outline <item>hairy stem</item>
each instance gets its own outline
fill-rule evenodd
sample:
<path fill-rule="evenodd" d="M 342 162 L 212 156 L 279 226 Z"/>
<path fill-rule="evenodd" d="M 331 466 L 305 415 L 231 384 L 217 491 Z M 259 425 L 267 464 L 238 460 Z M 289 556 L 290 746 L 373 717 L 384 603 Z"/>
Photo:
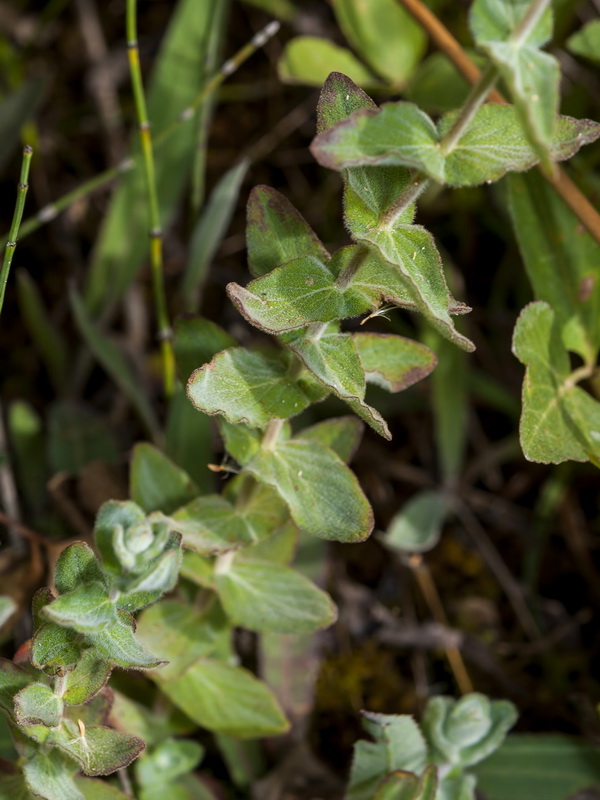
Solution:
<path fill-rule="evenodd" d="M 7 242 L 6 243 L 4 257 L 0 273 L 0 314 L 2 310 L 7 282 L 14 254 L 17 244 L 17 239 L 22 218 L 25 201 L 28 188 L 28 178 L 31 159 L 33 151 L 30 146 L 24 146 L 20 177 L 17 192 L 17 197 L 12 221 Z"/>
<path fill-rule="evenodd" d="M 173 393 L 175 384 L 175 362 L 171 340 L 172 335 L 168 314 L 163 272 L 163 240 L 159 209 L 152 141 L 141 72 L 137 39 L 136 0 L 127 0 L 126 19 L 129 65 L 139 130 L 149 207 L 150 223 L 150 254 L 153 292 L 163 364 L 163 376 L 165 393 L 168 397 Z"/>
<path fill-rule="evenodd" d="M 278 438 L 285 420 L 277 418 L 271 420 L 268 424 L 263 437 L 261 445 L 264 450 L 274 450 Z"/>

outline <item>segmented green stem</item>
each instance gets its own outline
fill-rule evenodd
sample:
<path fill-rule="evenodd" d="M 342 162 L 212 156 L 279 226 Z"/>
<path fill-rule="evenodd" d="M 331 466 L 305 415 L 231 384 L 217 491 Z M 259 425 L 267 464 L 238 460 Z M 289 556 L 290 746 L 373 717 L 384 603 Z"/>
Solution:
<path fill-rule="evenodd" d="M 6 243 L 4 257 L 2 267 L 0 273 L 0 314 L 2 310 L 7 282 L 14 254 L 17 244 L 17 239 L 22 218 L 28 186 L 28 179 L 30 164 L 33 152 L 32 148 L 27 145 L 23 150 L 20 178 L 17 191 L 17 196 L 15 208 L 8 238 Z"/>
<path fill-rule="evenodd" d="M 163 269 L 163 239 L 158 201 L 152 140 L 139 59 L 139 52 L 137 39 L 136 0 L 127 0 L 126 21 L 130 74 L 137 116 L 148 198 L 150 221 L 150 252 L 153 292 L 163 364 L 163 377 L 165 393 L 168 397 L 173 393 L 175 384 L 175 362 L 172 344 L 172 334 L 168 316 Z"/>
<path fill-rule="evenodd" d="M 179 128 L 183 124 L 193 119 L 205 100 L 253 54 L 278 32 L 280 24 L 275 21 L 270 23 L 255 35 L 250 42 L 243 47 L 231 58 L 226 61 L 218 72 L 204 84 L 190 105 L 179 114 L 178 119 L 162 130 L 154 139 L 154 151 L 157 152 Z M 125 160 L 115 167 L 108 169 L 52 203 L 45 206 L 33 217 L 25 221 L 21 229 L 21 238 L 25 237 L 56 217 L 77 200 L 106 185 L 122 174 L 130 171 L 138 161 L 134 156 Z"/>

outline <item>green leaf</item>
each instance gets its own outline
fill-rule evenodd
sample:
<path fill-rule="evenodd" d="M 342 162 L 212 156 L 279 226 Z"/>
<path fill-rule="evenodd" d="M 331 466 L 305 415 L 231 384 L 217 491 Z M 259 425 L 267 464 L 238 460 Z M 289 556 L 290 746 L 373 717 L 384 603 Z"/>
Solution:
<path fill-rule="evenodd" d="M 258 632 L 292 633 L 297 634 L 311 632 L 328 626 L 334 622 L 337 615 L 335 606 L 329 596 L 298 572 L 280 564 L 238 557 L 230 561 L 217 562 L 215 573 L 216 590 L 227 614 L 236 625 Z"/>
<path fill-rule="evenodd" d="M 551 167 L 550 146 L 557 112 L 558 114 L 560 69 L 556 59 L 538 49 L 552 37 L 552 9 L 547 9 L 526 37 L 512 35 L 530 8 L 530 0 L 520 0 L 510 3 L 499 3 L 494 0 L 477 0 L 470 8 L 470 25 L 480 50 L 485 53 L 499 71 L 506 84 L 521 119 L 530 142 L 547 170 Z"/>
<path fill-rule="evenodd" d="M 139 380 L 124 355 L 114 342 L 101 332 L 88 313 L 82 299 L 72 287 L 69 294 L 71 308 L 78 328 L 90 350 L 129 401 L 147 430 L 154 437 L 158 436 L 159 426 L 152 406 L 146 393 L 141 390 Z"/>
<path fill-rule="evenodd" d="M 132 457 L 130 477 L 130 493 L 132 500 L 136 503 L 147 513 L 159 510 L 166 514 L 170 513 L 191 500 L 198 495 L 198 491 L 187 473 L 175 464 L 156 447 L 148 443 L 140 443 L 135 446 Z"/>
<path fill-rule="evenodd" d="M 224 0 L 199 6 L 196 0 L 181 0 L 175 6 L 156 61 L 147 93 L 148 116 L 152 123 L 155 143 L 166 127 L 171 125 L 190 104 L 219 66 L 219 42 L 225 27 L 228 3 Z M 86 292 L 86 305 L 92 314 L 97 315 L 109 301 L 120 298 L 130 283 L 148 251 L 148 234 L 149 228 L 147 190 L 142 160 L 138 159 L 134 169 L 123 178 L 113 198 L 94 252 Z M 190 168 L 198 142 L 198 125 L 190 121 L 180 125 L 158 149 L 155 164 L 160 217 L 165 229 L 178 207 L 180 198 L 190 175 Z M 210 98 L 203 106 L 203 123 L 210 118 Z"/>
<path fill-rule="evenodd" d="M 290 376 L 288 365 L 280 358 L 240 348 L 232 348 L 216 355 L 212 361 L 194 372 L 189 381 L 187 391 L 189 399 L 195 407 L 208 414 L 221 414 L 231 423 L 244 422 L 252 426 L 263 427 L 273 418 L 286 418 L 299 414 L 313 401 L 322 397 L 322 392 L 308 381 Z"/>
<path fill-rule="evenodd" d="M 588 22 L 579 30 L 569 37 L 566 43 L 568 49 L 575 54 L 583 57 L 597 64 L 600 63 L 600 19 L 593 19 Z"/>
<path fill-rule="evenodd" d="M 297 37 L 288 42 L 278 64 L 278 71 L 279 77 L 284 83 L 301 84 L 320 87 L 332 71 L 339 71 L 350 76 L 358 85 L 371 86 L 378 84 L 377 78 L 346 48 L 342 47 L 327 39 L 315 36 L 306 35 Z"/>
<path fill-rule="evenodd" d="M 366 108 L 375 110 L 379 109 L 374 101 L 347 76 L 339 72 L 332 72 L 325 82 L 321 91 L 317 108 L 317 133 L 324 132 L 346 118 L 355 111 Z"/>
<path fill-rule="evenodd" d="M 373 526 L 372 511 L 354 475 L 332 451 L 309 440 L 296 439 L 289 441 L 279 441 L 275 451 L 261 449 L 245 467 L 248 471 L 260 480 L 276 488 L 289 507 L 292 518 L 299 527 L 321 538 L 347 542 L 360 541 L 368 536 Z"/>
<path fill-rule="evenodd" d="M 37 682 L 28 685 L 17 694 L 14 699 L 14 713 L 16 721 L 21 725 L 43 725 L 47 727 L 57 727 L 61 720 L 63 708 L 63 701 L 55 695 L 51 688 L 46 685 Z"/>
<path fill-rule="evenodd" d="M 437 144 L 456 122 L 459 111 L 444 115 L 436 128 L 431 119 L 412 103 L 387 103 L 378 111 L 364 108 L 316 137 L 310 150 L 321 165 L 338 170 L 350 167 L 373 165 L 404 166 L 420 170 L 436 181 L 454 186 L 473 186 L 484 182 L 497 180 L 510 170 L 524 171 L 539 161 L 522 131 L 516 110 L 512 106 L 484 105 L 479 108 L 468 128 L 446 157 Z M 571 157 L 585 144 L 595 141 L 600 135 L 600 124 L 587 120 L 577 120 L 565 116 L 557 118 L 552 142 L 551 155 L 554 160 L 563 160 Z"/>
<path fill-rule="evenodd" d="M 76 706 L 90 701 L 106 684 L 112 670 L 112 664 L 100 656 L 94 648 L 89 648 L 84 651 L 74 670 L 67 674 L 67 687 L 63 696 L 63 700 L 67 705 Z"/>
<path fill-rule="evenodd" d="M 369 333 L 362 334 L 353 334 L 353 340 L 359 355 L 367 381 L 393 392 L 402 391 L 430 374 L 437 364 L 437 359 L 430 349 L 420 343 L 394 335 Z"/>
<path fill-rule="evenodd" d="M 348 788 L 345 800 L 372 800 L 376 790 L 382 779 L 391 772 L 397 770 L 420 773 L 425 767 L 427 756 L 427 748 L 419 727 L 411 717 L 405 716 L 375 714 L 371 712 L 363 712 L 363 726 L 373 738 L 375 742 L 360 741 L 355 744 Z"/>
<path fill-rule="evenodd" d="M 288 724 L 274 696 L 264 683 L 258 680 L 247 670 L 216 660 L 202 659 L 197 662 L 179 679 L 161 684 L 162 691 L 198 724 L 212 731 L 229 733 L 240 738 L 256 738 L 284 733 L 288 728 Z"/>
<path fill-rule="evenodd" d="M 122 559 L 127 569 L 131 569 L 135 564 L 135 558 L 140 546 L 149 546 L 152 536 L 150 528 L 146 523 L 146 518 L 141 508 L 131 501 L 108 501 L 102 505 L 97 514 L 94 529 L 95 543 L 102 560 L 104 569 L 115 575 L 120 575 L 123 568 Z M 139 533 L 136 538 L 142 540 L 134 545 L 134 551 L 130 551 L 125 545 L 125 537 L 132 530 Z"/>
<path fill-rule="evenodd" d="M 35 112 L 45 92 L 45 82 L 40 76 L 23 82 L 15 91 L 8 95 L 4 95 L 0 104 L 0 167 L 2 169 L 19 143 L 22 126 L 30 119 Z M 14 61 L 14 67 L 18 68 L 18 62 Z"/>
<path fill-rule="evenodd" d="M 232 424 L 220 416 L 217 421 L 221 435 L 223 438 L 226 451 L 240 464 L 243 465 L 252 458 L 260 447 L 261 437 L 260 431 L 249 427 L 243 424 Z"/>
<path fill-rule="evenodd" d="M 596 744 L 560 734 L 536 735 L 516 734 L 508 737 L 498 751 L 474 768 L 479 788 L 489 800 L 563 800 L 588 787 L 600 785 L 600 756 Z"/>
<path fill-rule="evenodd" d="M 182 533 L 185 546 L 200 554 L 207 555 L 225 552 L 239 548 L 257 541 L 254 531 L 247 521 L 245 514 L 241 513 L 221 495 L 207 495 L 199 498 L 176 512 L 172 518 L 176 529 Z"/>
<path fill-rule="evenodd" d="M 2 772 L 0 772 L 0 797 L 12 800 L 35 800 L 35 798 L 28 789 L 25 779 L 22 773 L 15 765 L 10 762 L 5 762 L 2 766 Z"/>
<path fill-rule="evenodd" d="M 74 774 L 77 770 L 77 766 L 71 759 L 64 756 L 55 748 L 46 753 L 40 753 L 25 762 L 22 769 L 29 790 L 37 797 L 46 800 L 86 800 L 75 784 L 73 778 Z"/>
<path fill-rule="evenodd" d="M 119 620 L 108 629 L 88 635 L 88 639 L 92 642 L 104 659 L 114 665 L 134 669 L 152 669 L 165 663 L 148 652 L 138 640 L 134 633 L 134 622 L 132 617 L 124 612 L 119 612 Z"/>
<path fill-rule="evenodd" d="M 81 656 L 81 635 L 71 628 L 66 628 L 53 622 L 47 622 L 37 629 L 32 641 L 31 656 L 31 661 L 34 666 L 45 671 L 48 675 L 55 675 L 63 670 L 74 669 Z"/>
<path fill-rule="evenodd" d="M 68 350 L 64 335 L 52 319 L 47 309 L 40 290 L 29 274 L 24 269 L 19 269 L 16 274 L 19 305 L 22 316 L 37 350 L 51 379 L 56 394 L 60 394 L 67 380 L 68 372 Z"/>
<path fill-rule="evenodd" d="M 92 776 L 97 775 L 107 775 L 129 765 L 145 747 L 144 742 L 138 738 L 106 727 L 86 727 L 84 735 L 75 722 L 66 719 L 59 730 L 53 734 L 53 744 L 79 763 L 84 774 Z"/>
<path fill-rule="evenodd" d="M 169 457 L 191 477 L 200 494 L 207 494 L 213 490 L 213 477 L 206 465 L 212 460 L 213 446 L 213 425 L 208 416 L 198 412 L 192 407 L 182 386 L 178 385 L 170 400 L 165 435 L 165 453 Z M 199 452 L 203 454 L 203 459 L 198 457 Z"/>
<path fill-rule="evenodd" d="M 270 536 L 289 520 L 289 516 L 287 506 L 276 491 L 271 487 L 261 483 L 257 483 L 251 476 L 243 474 L 234 477 L 228 482 L 223 492 L 223 497 L 236 507 L 244 518 L 253 538 L 253 544 Z M 281 433 L 281 438 L 290 438 Z M 249 487 L 246 482 L 250 483 Z"/>
<path fill-rule="evenodd" d="M 289 332 L 283 338 L 285 342 L 296 354 L 311 373 L 326 387 L 346 402 L 357 414 L 386 439 L 391 439 L 391 435 L 385 421 L 378 412 L 364 401 L 366 382 L 363 368 L 351 334 L 339 333 L 335 329 L 331 332 L 326 332 L 316 338 L 303 331 L 298 334 Z"/>
<path fill-rule="evenodd" d="M 92 583 L 107 584 L 98 560 L 90 546 L 83 542 L 76 542 L 63 549 L 56 563 L 54 577 L 54 584 L 60 595 L 76 590 L 79 586 Z"/>
<path fill-rule="evenodd" d="M 521 312 L 513 335 L 513 352 L 526 367 L 523 389 L 523 407 L 520 425 L 521 445 L 526 459 L 545 463 L 560 463 L 566 460 L 584 461 L 600 456 L 600 404 L 576 384 L 572 376 L 569 357 L 561 338 L 555 314 L 548 304 L 540 301 L 530 304 Z"/>
<path fill-rule="evenodd" d="M 147 752 L 135 765 L 135 771 L 136 779 L 142 787 L 156 788 L 162 786 L 165 790 L 179 777 L 195 769 L 202 758 L 205 750 L 199 743 L 189 740 L 178 740 L 170 738 L 157 745 L 151 752 Z"/>
<path fill-rule="evenodd" d="M 215 557 L 202 556 L 195 552 L 190 550 L 184 550 L 183 561 L 181 571 L 181 575 L 201 587 L 210 589 L 214 589 L 214 567 Z"/>
<path fill-rule="evenodd" d="M 364 427 L 362 423 L 352 416 L 329 419 L 311 426 L 302 430 L 302 440 L 316 441 L 328 447 L 346 463 L 350 462 L 359 445 L 362 438 Z"/>
<path fill-rule="evenodd" d="M 487 757 L 502 744 L 508 730 L 516 723 L 517 712 L 513 704 L 508 701 L 492 701 L 485 695 L 473 693 L 464 696 L 458 701 L 448 697 L 436 696 L 428 701 L 422 722 L 423 731 L 430 746 L 430 758 L 434 763 L 442 765 L 457 765 L 465 767 L 475 764 Z"/>
<path fill-rule="evenodd" d="M 82 585 L 70 592 L 63 594 L 51 603 L 45 606 L 42 611 L 42 616 L 58 624 L 69 627 L 80 632 L 85 633 L 100 631 L 114 624 L 117 620 L 115 603 L 109 596 L 105 586 L 99 582 L 94 582 L 86 585 Z"/>
<path fill-rule="evenodd" d="M 405 553 L 420 553 L 425 552 L 433 548 L 439 540 L 443 523 L 448 513 L 448 500 L 443 493 L 436 491 L 422 491 L 409 500 L 403 507 L 399 513 L 394 516 L 390 523 L 386 535 L 380 539 L 386 547 Z"/>
<path fill-rule="evenodd" d="M 91 778 L 77 777 L 75 780 L 76 787 L 83 793 L 85 800 L 128 800 L 129 796 L 112 785 L 104 781 Z"/>
<path fill-rule="evenodd" d="M 377 293 L 364 294 L 351 287 L 345 289 L 339 287 L 336 281 L 337 276 L 349 263 L 356 252 L 356 246 L 339 250 L 328 263 L 312 256 L 306 256 L 287 263 L 264 276 L 251 281 L 246 288 L 231 282 L 227 288 L 228 294 L 243 316 L 252 324 L 270 333 L 279 333 L 305 327 L 312 322 L 327 322 L 357 315 L 377 305 Z"/>
<path fill-rule="evenodd" d="M 256 544 L 252 545 L 244 550 L 244 556 L 252 560 L 259 560 L 271 562 L 275 564 L 289 565 L 295 557 L 298 545 L 299 533 L 297 526 L 290 520 L 286 524 L 274 533 Z"/>
<path fill-rule="evenodd" d="M 412 77 L 408 86 L 403 94 L 406 99 L 424 109 L 429 113 L 442 113 L 462 107 L 468 95 L 470 87 L 465 78 L 459 74 L 454 66 L 443 52 L 434 52 L 423 60 Z M 466 53 L 480 68 L 485 60 L 473 51 L 466 49 Z"/>
<path fill-rule="evenodd" d="M 150 709 L 145 703 L 137 702 L 112 688 L 113 703 L 110 713 L 110 723 L 115 728 L 137 736 L 147 743 L 147 747 L 151 747 L 170 736 L 177 736 L 193 732 L 197 726 L 182 712 L 169 702 L 161 703 L 159 708 L 155 711 Z M 145 698 L 147 700 L 155 696 L 154 692 L 149 691 Z"/>
<path fill-rule="evenodd" d="M 174 351 L 178 374 L 183 383 L 187 383 L 190 376 L 195 370 L 208 362 L 220 351 L 237 345 L 236 341 L 220 327 L 214 323 L 201 317 L 178 319 L 175 326 L 174 339 Z"/>
<path fill-rule="evenodd" d="M 587 231 L 583 230 L 578 219 L 541 176 L 532 173 L 527 175 L 513 175 L 509 177 L 509 207 L 519 246 L 536 299 L 546 301 L 556 314 L 565 346 L 582 357 L 586 363 L 595 364 L 600 342 L 600 246 Z"/>
<path fill-rule="evenodd" d="M 27 506 L 35 516 L 44 508 L 47 501 L 47 493 L 48 467 L 46 455 L 46 442 L 47 436 L 40 416 L 30 403 L 17 400 L 9 404 L 7 418 L 7 427 L 11 448 L 14 458 L 13 465 L 19 486 Z"/>
<path fill-rule="evenodd" d="M 79 406 L 66 402 L 60 402 L 51 405 L 48 417 L 48 460 L 51 469 L 56 472 L 66 472 L 75 476 L 89 463 L 96 460 L 102 460 L 111 463 L 117 463 L 117 448 L 113 435 L 105 421 L 85 406 Z"/>
<path fill-rule="evenodd" d="M 117 602 L 118 608 L 133 613 L 157 601 L 164 594 L 172 590 L 176 585 L 182 561 L 181 540 L 181 534 L 176 534 L 170 541 L 170 546 L 166 547 L 164 553 L 152 562 L 148 569 L 137 578 L 128 582 L 126 590 L 122 592 Z"/>
<path fill-rule="evenodd" d="M 294 17 L 297 13 L 297 9 L 292 0 L 243 0 L 247 3 L 265 11 L 275 17 L 287 22 L 291 22 Z"/>
<path fill-rule="evenodd" d="M 426 50 L 427 38 L 422 28 L 407 11 L 402 8 L 395 0 L 371 0 L 367 3 L 363 3 L 359 0 L 333 0 L 333 7 L 341 28 L 351 45 L 368 63 L 374 70 L 392 84 L 402 86 L 410 76 Z"/>
<path fill-rule="evenodd" d="M 404 771 L 393 771 L 379 786 L 374 800 L 436 800 L 438 787 L 437 772 L 434 766 L 429 766 L 420 778 L 411 773 Z M 444 795 L 444 800 L 450 800 L 450 798 Z"/>
<path fill-rule="evenodd" d="M 238 198 L 241 186 L 247 172 L 250 162 L 244 158 L 224 173 L 214 188 L 192 233 L 189 256 L 182 279 L 181 291 L 187 311 L 194 311 L 199 302 L 200 290 L 210 264 L 214 257 L 229 226 Z"/>
<path fill-rule="evenodd" d="M 260 185 L 253 188 L 250 194 L 247 207 L 247 224 L 246 233 L 249 269 L 254 277 L 259 277 L 288 262 L 307 255 L 326 262 L 329 258 L 329 254 L 308 223 L 284 195 L 267 186 Z"/>
<path fill-rule="evenodd" d="M 216 623 L 210 613 L 200 611 L 180 601 L 168 599 L 156 604 L 142 613 L 139 619 L 137 635 L 141 642 L 165 660 L 165 665 L 152 677 L 158 682 L 169 681 L 179 677 L 196 661 L 202 657 L 214 655 L 216 638 L 222 634 L 223 626 Z"/>

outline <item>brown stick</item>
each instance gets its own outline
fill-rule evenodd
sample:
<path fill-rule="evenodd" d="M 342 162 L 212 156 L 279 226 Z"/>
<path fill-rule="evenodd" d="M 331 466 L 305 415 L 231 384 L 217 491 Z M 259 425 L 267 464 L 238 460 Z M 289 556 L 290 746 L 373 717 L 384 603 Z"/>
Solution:
<path fill-rule="evenodd" d="M 471 84 L 475 84 L 479 79 L 481 73 L 477 66 L 473 63 L 460 44 L 434 14 L 419 0 L 397 0 L 415 19 L 425 30 L 436 44 L 446 55 L 463 77 Z M 555 165 L 554 175 L 548 176 L 541 170 L 543 176 L 571 210 L 594 239 L 600 245 L 600 215 L 594 207 L 561 167 Z M 494 89 L 489 96 L 490 102 L 506 104 L 506 99 Z"/>

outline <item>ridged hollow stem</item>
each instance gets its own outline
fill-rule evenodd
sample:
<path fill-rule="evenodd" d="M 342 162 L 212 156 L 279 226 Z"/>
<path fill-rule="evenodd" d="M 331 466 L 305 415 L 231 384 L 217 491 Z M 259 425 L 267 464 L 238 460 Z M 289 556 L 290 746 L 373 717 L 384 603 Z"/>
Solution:
<path fill-rule="evenodd" d="M 24 147 L 21 168 L 19 183 L 17 189 L 17 195 L 14 213 L 5 249 L 2 267 L 0 271 L 0 315 L 2 311 L 6 287 L 14 254 L 16 248 L 28 187 L 28 180 L 30 164 L 33 152 L 32 148 L 28 145 Z"/>
<path fill-rule="evenodd" d="M 397 0 L 414 18 L 424 29 L 439 48 L 448 58 L 460 74 L 471 84 L 476 83 L 480 76 L 480 71 L 456 39 L 432 12 L 419 0 Z M 569 176 L 565 170 L 556 164 L 553 174 L 549 175 L 539 167 L 541 174 L 595 240 L 600 245 L 600 214 Z M 492 90 L 489 97 L 492 103 L 506 104 L 506 99 L 496 90 Z"/>
<path fill-rule="evenodd" d="M 126 13 L 126 26 L 129 66 L 139 131 L 146 183 L 150 221 L 150 256 L 154 304 L 158 327 L 158 336 L 162 353 L 164 389 L 167 396 L 171 396 L 175 386 L 175 362 L 172 344 L 172 333 L 168 315 L 163 270 L 163 238 L 160 218 L 152 141 L 139 58 L 139 52 L 137 39 L 136 0 L 127 0 Z"/>
<path fill-rule="evenodd" d="M 276 34 L 280 27 L 279 22 L 271 22 L 255 35 L 250 42 L 243 47 L 231 58 L 226 61 L 218 72 L 204 84 L 190 105 L 180 113 L 178 119 L 168 125 L 154 138 L 154 152 L 158 151 L 179 128 L 183 124 L 193 119 L 196 112 L 210 94 L 216 90 L 222 83 L 254 53 Z M 106 185 L 119 176 L 130 171 L 138 161 L 136 156 L 126 159 L 116 166 L 101 173 L 55 201 L 45 206 L 33 217 L 25 221 L 21 229 L 21 239 L 32 233 L 61 213 L 77 200 Z"/>

